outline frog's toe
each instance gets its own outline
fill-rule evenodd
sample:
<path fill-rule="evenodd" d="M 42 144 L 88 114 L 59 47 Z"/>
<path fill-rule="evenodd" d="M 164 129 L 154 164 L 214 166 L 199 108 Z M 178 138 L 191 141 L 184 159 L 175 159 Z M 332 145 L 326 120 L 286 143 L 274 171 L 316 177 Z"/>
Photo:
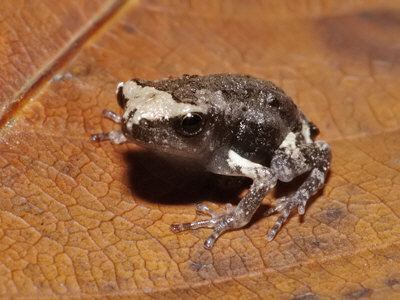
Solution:
<path fill-rule="evenodd" d="M 230 204 L 226 205 L 225 209 L 227 213 L 225 214 L 220 214 L 211 209 L 205 204 L 198 204 L 196 207 L 197 212 L 210 215 L 211 217 L 207 220 L 203 220 L 185 223 L 172 224 L 170 228 L 175 233 L 187 230 L 191 230 L 201 228 L 213 228 L 213 232 L 204 243 L 204 247 L 207 249 L 211 249 L 215 242 L 222 233 L 230 229 L 241 227 L 237 221 L 236 223 L 236 218 L 234 214 L 235 207 Z"/>
<path fill-rule="evenodd" d="M 267 239 L 268 241 L 272 241 L 281 228 L 288 218 L 290 214 L 295 207 L 298 207 L 300 212 L 300 207 L 302 207 L 302 204 L 295 195 L 291 195 L 293 196 L 283 197 L 278 199 L 277 202 L 276 206 L 268 210 L 266 214 L 271 215 L 275 213 L 280 212 L 280 215 L 274 225 L 270 230 L 267 235 Z"/>
<path fill-rule="evenodd" d="M 215 211 L 207 206 L 207 205 L 203 203 L 200 203 L 196 205 L 196 212 L 200 214 L 204 214 L 209 215 L 214 218 L 218 216 L 219 214 Z"/>
<path fill-rule="evenodd" d="M 215 226 L 212 234 L 206 239 L 204 243 L 204 247 L 207 249 L 211 249 L 213 246 L 215 242 L 222 233 L 227 230 L 227 227 L 221 226 Z"/>
<path fill-rule="evenodd" d="M 123 132 L 119 131 L 112 131 L 105 133 L 101 133 L 93 134 L 91 135 L 90 140 L 94 142 L 99 142 L 109 140 L 114 144 L 122 144 L 128 141 L 127 140 L 127 139 Z"/>
<path fill-rule="evenodd" d="M 121 116 L 114 112 L 109 110 L 103 110 L 102 115 L 103 113 L 103 116 L 113 121 L 113 122 L 121 124 L 123 119 L 122 116 Z"/>
<path fill-rule="evenodd" d="M 173 232 L 177 233 L 182 231 L 191 230 L 201 228 L 207 227 L 206 228 L 213 228 L 216 222 L 215 218 L 211 218 L 210 220 L 204 220 L 191 222 L 185 223 L 179 223 L 171 224 L 171 226 L 170 227 Z"/>

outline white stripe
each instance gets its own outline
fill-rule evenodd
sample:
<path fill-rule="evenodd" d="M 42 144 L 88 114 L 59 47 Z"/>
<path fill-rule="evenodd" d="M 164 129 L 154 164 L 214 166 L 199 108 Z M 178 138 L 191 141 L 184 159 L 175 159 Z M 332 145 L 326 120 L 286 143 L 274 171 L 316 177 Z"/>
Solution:
<path fill-rule="evenodd" d="M 229 149 L 227 163 L 232 169 L 239 168 L 241 173 L 244 175 L 254 179 L 257 177 L 256 169 L 265 169 L 265 167 L 259 164 L 253 162 L 242 157 L 234 151 Z"/>
<path fill-rule="evenodd" d="M 124 113 L 124 119 L 129 121 L 127 123 L 127 128 L 131 128 L 133 124 L 139 124 L 140 120 L 144 118 L 150 121 L 168 119 L 189 113 L 198 112 L 203 113 L 207 113 L 207 106 L 203 104 L 196 105 L 188 103 L 179 103 L 174 100 L 171 94 L 164 91 L 160 91 L 153 87 L 143 87 L 132 81 L 128 81 L 123 84 L 123 94 L 128 100 L 126 105 L 126 109 Z M 130 113 L 135 110 L 134 116 L 128 120 Z"/>
<path fill-rule="evenodd" d="M 292 150 L 292 151 L 296 149 L 297 148 L 296 143 L 296 136 L 293 132 L 289 132 L 285 138 L 284 140 L 279 147 L 280 148 L 289 149 L 287 150 Z"/>
<path fill-rule="evenodd" d="M 304 120 L 302 123 L 302 134 L 307 144 L 311 143 L 313 142 L 311 138 L 310 129 L 309 125 Z"/>

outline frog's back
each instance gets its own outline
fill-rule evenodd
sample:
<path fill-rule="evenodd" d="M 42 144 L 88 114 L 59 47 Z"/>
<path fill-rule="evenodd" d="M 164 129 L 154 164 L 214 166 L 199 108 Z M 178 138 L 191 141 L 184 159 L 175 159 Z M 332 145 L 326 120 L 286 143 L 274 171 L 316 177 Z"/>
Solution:
<path fill-rule="evenodd" d="M 223 98 L 227 103 L 229 113 L 225 116 L 224 125 L 225 131 L 221 134 L 229 136 L 231 140 L 231 149 L 248 159 L 268 166 L 275 151 L 283 141 L 289 132 L 296 132 L 300 131 L 302 127 L 303 115 L 291 99 L 279 88 L 271 82 L 254 78 L 246 75 L 230 75 L 222 74 L 220 75 L 212 75 L 197 79 L 204 85 L 200 88 L 212 89 L 214 92 L 221 91 L 224 96 Z"/>
<path fill-rule="evenodd" d="M 203 76 L 197 75 L 184 75 L 178 78 L 155 81 L 137 80 L 139 84 L 142 83 L 148 86 L 153 86 L 158 89 L 165 91 L 173 95 L 176 101 L 196 101 L 196 93 L 200 90 L 208 90 L 212 92 L 222 92 L 224 99 L 227 103 L 226 107 L 239 107 L 243 110 L 254 112 L 253 115 L 246 113 L 247 117 L 254 117 L 271 114 L 275 115 L 275 118 L 280 118 L 285 124 L 289 128 L 293 131 L 299 130 L 301 126 L 301 114 L 298 109 L 289 96 L 284 93 L 284 91 L 271 82 L 266 80 L 258 79 L 248 75 L 236 74 L 212 74 Z M 232 113 L 237 113 L 233 109 Z M 260 121 L 254 120 L 259 123 Z"/>
<path fill-rule="evenodd" d="M 208 117 L 216 121 L 215 127 L 216 135 L 216 140 L 220 141 L 224 146 L 228 146 L 244 157 L 264 164 L 268 164 L 274 152 L 278 148 L 289 132 L 297 132 L 301 130 L 303 116 L 291 99 L 281 89 L 271 82 L 246 75 L 236 74 L 214 74 L 205 76 L 193 75 L 184 75 L 178 78 L 171 78 L 157 81 L 135 80 L 139 85 L 152 86 L 159 90 L 165 91 L 171 94 L 176 102 L 187 102 L 200 105 L 204 98 L 199 97 L 199 91 L 206 91 L 210 107 L 214 107 L 214 111 Z"/>

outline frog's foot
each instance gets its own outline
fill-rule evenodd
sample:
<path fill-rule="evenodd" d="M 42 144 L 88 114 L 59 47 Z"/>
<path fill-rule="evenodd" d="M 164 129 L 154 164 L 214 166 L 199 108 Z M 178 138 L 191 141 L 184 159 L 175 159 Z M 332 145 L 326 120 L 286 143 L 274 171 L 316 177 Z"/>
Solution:
<path fill-rule="evenodd" d="M 323 186 L 329 169 L 330 153 L 328 146 L 322 142 L 315 145 L 321 145 L 323 151 L 320 155 L 324 158 L 318 162 L 318 166 L 312 170 L 306 179 L 296 192 L 286 197 L 279 198 L 275 207 L 271 209 L 267 212 L 267 216 L 277 212 L 281 213 L 276 222 L 267 235 L 269 241 L 273 240 L 276 235 L 293 210 L 297 208 L 298 213 L 302 216 L 305 212 L 306 204 L 311 197 L 317 193 Z"/>
<path fill-rule="evenodd" d="M 92 141 L 99 142 L 103 141 L 108 140 L 115 144 L 120 144 L 124 143 L 128 140 L 127 139 L 123 132 L 119 131 L 110 131 L 112 132 L 103 133 L 99 133 L 91 135 L 90 140 Z M 116 123 L 122 123 L 122 116 L 119 115 L 112 111 L 108 110 L 103 110 L 102 115 L 106 118 L 110 119 Z"/>
<path fill-rule="evenodd" d="M 305 210 L 305 202 L 300 200 L 296 192 L 290 196 L 284 197 L 277 199 L 277 203 L 275 207 L 269 209 L 266 214 L 268 216 L 274 214 L 278 212 L 281 213 L 274 225 L 270 230 L 267 235 L 267 240 L 272 241 L 283 225 L 287 220 L 292 211 L 297 208 L 300 215 L 303 215 Z"/>
<path fill-rule="evenodd" d="M 128 140 L 127 139 L 124 134 L 120 131 L 110 131 L 112 132 L 103 133 L 99 133 L 91 135 L 90 140 L 95 142 L 99 142 L 107 140 L 110 140 L 112 143 L 117 144 L 121 144 L 126 142 Z"/>
<path fill-rule="evenodd" d="M 226 213 L 222 214 L 218 213 L 211 209 L 205 204 L 198 204 L 196 207 L 196 212 L 209 215 L 212 217 L 208 220 L 204 220 L 187 223 L 173 224 L 171 226 L 171 230 L 176 233 L 182 231 L 196 229 L 205 227 L 206 228 L 214 228 L 213 232 L 207 239 L 204 243 L 204 247 L 207 249 L 211 249 L 218 238 L 225 231 L 243 226 L 240 222 L 237 221 L 237 217 L 235 213 L 235 209 L 233 205 L 229 204 L 226 205 Z"/>

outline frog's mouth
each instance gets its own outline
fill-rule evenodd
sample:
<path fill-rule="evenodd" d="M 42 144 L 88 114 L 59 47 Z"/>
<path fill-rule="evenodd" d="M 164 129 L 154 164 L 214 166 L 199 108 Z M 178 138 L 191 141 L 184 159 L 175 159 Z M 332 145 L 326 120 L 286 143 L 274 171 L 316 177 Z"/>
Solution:
<path fill-rule="evenodd" d="M 125 134 L 131 141 L 140 146 L 145 148 L 159 152 L 171 152 L 171 143 L 175 142 L 172 140 L 174 135 L 168 134 L 167 130 L 160 130 L 163 128 L 161 124 L 151 124 L 154 122 L 149 122 L 144 120 L 140 125 L 133 124 L 130 126 L 124 125 L 122 129 Z M 143 124 L 145 122 L 148 124 Z"/>
<path fill-rule="evenodd" d="M 157 122 L 157 124 L 153 124 L 150 121 L 148 126 L 133 125 L 130 129 L 126 127 L 123 128 L 126 137 L 133 143 L 151 152 L 169 157 L 174 157 L 179 160 L 197 160 L 203 158 L 204 152 L 193 145 L 188 145 L 182 141 L 168 124 L 159 124 L 162 122 Z"/>

